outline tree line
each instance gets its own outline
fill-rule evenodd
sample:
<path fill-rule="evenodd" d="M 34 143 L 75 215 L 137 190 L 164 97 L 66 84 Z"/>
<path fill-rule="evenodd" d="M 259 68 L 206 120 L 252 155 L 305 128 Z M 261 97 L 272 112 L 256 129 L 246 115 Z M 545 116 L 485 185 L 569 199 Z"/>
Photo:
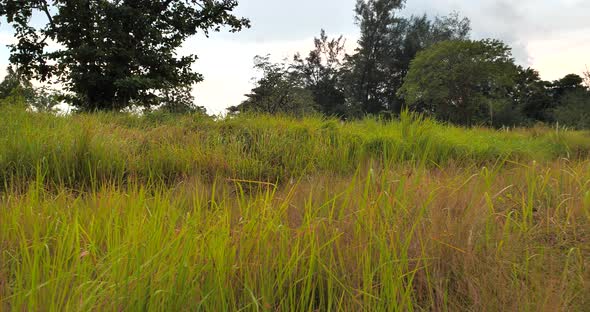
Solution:
<path fill-rule="evenodd" d="M 395 117 L 404 109 L 432 116 L 442 121 L 461 125 L 524 126 L 540 122 L 561 124 L 577 128 L 590 128 L 590 74 L 587 70 L 585 78 L 572 73 L 556 81 L 543 81 L 536 70 L 516 65 L 509 46 L 496 39 L 472 40 L 470 20 L 453 13 L 448 16 L 431 18 L 426 15 L 406 17 L 400 16 L 405 0 L 358 0 L 355 9 L 355 21 L 361 31 L 358 46 L 352 54 L 346 54 L 343 37 L 329 38 L 323 29 L 314 42 L 314 49 L 304 57 L 298 54 L 292 59 L 277 63 L 270 62 L 270 56 L 257 56 L 254 67 L 263 74 L 241 104 L 229 108 L 229 114 L 253 112 L 277 113 L 299 115 L 316 112 L 345 119 L 359 118 L 367 115 Z"/>
<path fill-rule="evenodd" d="M 496 39 L 472 40 L 470 20 L 455 13 L 441 17 L 418 16 L 402 17 L 405 0 L 358 0 L 354 9 L 356 23 L 360 32 L 357 48 L 349 55 L 345 49 L 345 37 L 329 38 L 323 29 L 314 41 L 314 49 L 305 55 L 297 54 L 290 60 L 274 63 L 268 55 L 255 57 L 254 66 L 262 74 L 243 102 L 228 109 L 229 114 L 256 112 L 301 116 L 315 113 L 346 119 L 360 118 L 369 115 L 393 118 L 405 110 L 423 113 L 443 121 L 461 125 L 520 126 L 538 123 L 558 123 L 577 128 L 590 128 L 590 72 L 583 77 L 572 73 L 556 81 L 544 81 L 534 69 L 516 65 L 509 46 Z M 198 33 L 207 34 L 225 29 L 235 33 L 250 26 L 250 20 L 232 14 L 238 4 L 236 0 L 0 0 L 0 16 L 14 28 L 16 43 L 11 45 L 10 68 L 5 79 L 0 85 L 0 98 L 18 95 L 39 110 L 50 110 L 56 103 L 67 102 L 78 111 L 121 110 L 136 108 L 181 113 L 191 112 L 204 113 L 204 108 L 196 105 L 190 89 L 204 78 L 191 69 L 197 55 L 177 56 L 176 51 L 189 37 Z M 31 80 L 62 85 L 63 93 L 32 87 Z"/>

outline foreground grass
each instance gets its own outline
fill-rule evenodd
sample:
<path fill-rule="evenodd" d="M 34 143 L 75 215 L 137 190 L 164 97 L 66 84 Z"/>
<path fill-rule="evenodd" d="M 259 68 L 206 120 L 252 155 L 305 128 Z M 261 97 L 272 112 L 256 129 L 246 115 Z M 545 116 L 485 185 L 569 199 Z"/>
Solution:
<path fill-rule="evenodd" d="M 463 130 L 409 118 L 391 124 L 369 121 L 342 125 L 334 121 L 273 119 L 262 117 L 215 122 L 188 118 L 170 120 L 111 115 L 65 117 L 16 113 L 0 126 L 0 161 L 5 187 L 0 196 L 0 310 L 59 311 L 180 311 L 184 310 L 229 311 L 406 311 L 410 310 L 565 311 L 584 310 L 590 303 L 590 162 L 585 158 L 587 140 L 583 133 L 542 130 L 499 132 L 483 129 Z"/>

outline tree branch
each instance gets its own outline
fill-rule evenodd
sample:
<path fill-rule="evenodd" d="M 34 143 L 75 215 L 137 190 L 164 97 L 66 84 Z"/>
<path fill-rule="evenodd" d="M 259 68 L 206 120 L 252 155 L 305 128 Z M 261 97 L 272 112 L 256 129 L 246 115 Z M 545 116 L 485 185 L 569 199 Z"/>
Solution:
<path fill-rule="evenodd" d="M 46 0 L 39 0 L 39 4 L 38 2 L 39 8 L 42 12 L 43 11 L 48 19 L 51 28 L 55 29 L 55 25 L 52 17 L 49 11 L 49 8 Z"/>

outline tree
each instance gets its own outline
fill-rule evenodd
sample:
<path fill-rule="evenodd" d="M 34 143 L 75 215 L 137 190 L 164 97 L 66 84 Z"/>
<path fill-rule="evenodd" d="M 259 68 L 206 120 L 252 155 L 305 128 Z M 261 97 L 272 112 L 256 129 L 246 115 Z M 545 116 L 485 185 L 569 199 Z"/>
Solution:
<path fill-rule="evenodd" d="M 471 31 L 471 24 L 469 19 L 460 17 L 458 13 L 454 12 L 449 15 L 441 17 L 437 16 L 432 20 L 425 15 L 421 16 L 413 16 L 403 22 L 401 34 L 398 34 L 399 38 L 394 36 L 390 39 L 392 49 L 394 53 L 392 57 L 392 65 L 389 66 L 389 77 L 394 77 L 387 84 L 390 90 L 388 93 L 393 94 L 393 98 L 389 100 L 397 103 L 393 108 L 395 113 L 399 113 L 404 105 L 403 99 L 399 97 L 398 92 L 404 82 L 410 67 L 411 62 L 419 52 L 424 50 L 439 42 L 450 40 L 464 40 L 468 39 Z"/>
<path fill-rule="evenodd" d="M 158 110 L 161 111 L 174 114 L 196 114 L 207 115 L 207 111 L 205 107 L 196 105 L 194 97 L 192 95 L 190 86 L 182 86 L 184 87 L 168 88 L 163 91 L 159 97 Z"/>
<path fill-rule="evenodd" d="M 155 0 L 149 1 L 127 0 L 0 0 L 0 12 L 14 28 L 17 43 L 11 46 L 10 63 L 17 64 L 28 78 L 62 83 L 70 94 L 68 100 L 79 109 L 88 111 L 101 110 L 119 110 L 134 104 L 150 107 L 159 104 L 161 95 L 172 90 L 183 90 L 202 80 L 201 75 L 192 71 L 191 66 L 196 59 L 195 55 L 177 56 L 176 51 L 187 38 L 199 32 L 208 35 L 210 31 L 219 31 L 222 26 L 228 26 L 233 33 L 249 26 L 249 21 L 230 14 L 237 6 L 237 0 Z M 33 14 L 42 14 L 48 21 L 41 27 L 36 27 L 30 21 Z M 61 47 L 55 50 L 47 48 L 49 40 L 58 43 Z"/>
<path fill-rule="evenodd" d="M 27 104 L 32 102 L 35 97 L 35 92 L 33 86 L 29 81 L 21 79 L 12 66 L 7 68 L 7 73 L 2 82 L 0 82 L 0 105 L 20 106 L 23 108 L 28 108 Z"/>
<path fill-rule="evenodd" d="M 431 36 L 430 45 L 431 45 L 437 42 L 449 40 L 465 40 L 470 37 L 471 29 L 471 23 L 470 19 L 460 16 L 458 12 L 453 12 L 447 16 L 439 17 L 437 16 L 431 24 Z"/>
<path fill-rule="evenodd" d="M 7 69 L 7 73 L 4 79 L 0 84 L 0 99 L 4 100 L 10 98 L 9 102 L 13 102 L 17 104 L 21 104 L 23 103 L 39 112 L 53 112 L 55 107 L 60 102 L 58 93 L 46 87 L 35 88 L 30 81 L 25 79 L 19 74 L 19 70 L 10 66 Z"/>
<path fill-rule="evenodd" d="M 402 78 L 406 76 L 412 60 L 416 57 L 417 53 L 433 45 L 438 42 L 452 40 L 464 40 L 468 39 L 471 31 L 471 24 L 469 19 L 465 18 L 461 18 L 457 12 L 454 12 L 449 15 L 441 17 L 437 16 L 434 20 L 430 20 L 427 15 L 419 16 L 413 16 L 403 22 L 401 38 L 392 38 L 393 43 L 392 48 L 399 47 L 396 56 L 398 63 L 395 69 L 399 71 Z M 397 87 L 400 88 L 404 81 L 399 81 Z"/>
<path fill-rule="evenodd" d="M 567 91 L 560 100 L 559 106 L 553 112 L 555 119 L 559 124 L 578 129 L 590 129 L 590 91 L 579 89 Z"/>
<path fill-rule="evenodd" d="M 24 98 L 28 102 L 32 102 L 35 96 L 35 91 L 30 81 L 22 79 L 17 73 L 13 67 L 9 66 L 7 69 L 7 73 L 2 82 L 0 82 L 0 99 L 4 99 L 12 95 L 18 94 Z"/>
<path fill-rule="evenodd" d="M 404 0 L 357 0 L 355 11 L 356 15 L 355 20 L 360 29 L 360 38 L 354 55 L 347 57 L 345 67 L 346 73 L 346 89 L 348 99 L 351 105 L 358 108 L 359 113 L 377 114 L 384 110 L 389 110 L 390 106 L 385 81 L 388 74 L 383 63 L 388 60 L 387 54 L 391 52 L 388 45 L 390 32 L 395 32 L 400 20 L 395 16 L 395 12 L 403 7 Z"/>
<path fill-rule="evenodd" d="M 317 111 L 330 116 L 344 117 L 348 114 L 343 91 L 340 85 L 341 63 L 344 56 L 344 47 L 345 41 L 342 36 L 330 40 L 323 29 L 319 38 L 314 38 L 314 48 L 305 59 L 299 53 L 295 54 L 291 63 L 271 63 L 269 56 L 262 57 L 258 56 L 254 59 L 256 69 L 262 72 L 262 76 L 257 82 L 251 93 L 246 95 L 247 99 L 239 105 L 228 108 L 230 113 L 247 112 L 260 112 L 272 114 L 280 113 L 294 115 L 302 115 Z"/>
<path fill-rule="evenodd" d="M 584 83 L 584 79 L 580 76 L 576 74 L 568 74 L 562 78 L 553 82 L 551 86 L 553 96 L 555 100 L 559 101 L 562 96 L 571 91 L 580 90 L 585 89 Z"/>
<path fill-rule="evenodd" d="M 37 112 L 49 112 L 54 113 L 59 110 L 55 107 L 62 102 L 63 96 L 57 91 L 46 86 L 35 88 L 35 95 L 33 101 L 29 103 Z"/>
<path fill-rule="evenodd" d="M 270 56 L 257 56 L 254 60 L 254 68 L 262 72 L 262 77 L 256 82 L 256 86 L 252 89 L 251 93 L 246 95 L 247 99 L 238 105 L 227 108 L 230 114 L 250 112 L 274 114 L 285 114 L 299 116 L 315 112 L 317 107 L 313 94 L 310 90 L 305 89 L 299 75 L 293 71 L 292 66 L 282 63 L 277 64 L 270 62 Z"/>
<path fill-rule="evenodd" d="M 569 74 L 551 84 L 551 92 L 553 97 L 554 103 L 550 112 L 552 113 L 552 120 L 561 124 L 578 129 L 586 129 L 590 128 L 590 91 L 585 85 L 585 79 L 577 74 Z M 588 73 L 583 74 L 588 77 Z"/>
<path fill-rule="evenodd" d="M 345 41 L 342 36 L 330 40 L 322 28 L 320 37 L 314 39 L 314 50 L 310 51 L 307 57 L 304 60 L 299 54 L 295 54 L 293 68 L 296 74 L 299 75 L 304 88 L 311 91 L 320 111 L 325 115 L 343 117 L 347 114 L 347 109 L 345 101 L 345 95 L 341 87 L 341 73 L 340 71 L 344 54 L 344 47 Z"/>
<path fill-rule="evenodd" d="M 541 79 L 539 73 L 535 70 L 531 68 L 524 68 L 519 65 L 514 86 L 511 92 L 511 96 L 514 109 L 514 113 L 522 114 L 522 118 L 531 121 L 536 121 L 547 122 L 551 121 L 551 111 L 553 107 L 554 100 L 552 99 L 550 91 L 551 87 L 551 83 Z"/>
<path fill-rule="evenodd" d="M 386 0 L 363 1 L 359 0 L 356 7 L 356 19 L 361 31 L 361 37 L 354 55 L 347 56 L 343 71 L 343 83 L 349 106 L 354 107 L 359 115 L 387 112 L 396 114 L 400 112 L 404 103 L 398 95 L 398 90 L 402 86 L 412 60 L 418 52 L 438 42 L 446 40 L 458 40 L 467 39 L 471 29 L 469 20 L 454 13 L 446 17 L 437 17 L 433 20 L 429 19 L 426 15 L 407 18 L 396 17 L 396 12 L 403 7 L 404 1 Z"/>
<path fill-rule="evenodd" d="M 419 53 L 412 62 L 404 84 L 399 93 L 407 102 L 411 106 L 422 105 L 426 112 L 432 113 L 439 119 L 463 125 L 469 125 L 485 121 L 493 123 L 494 112 L 502 110 L 508 102 L 508 93 L 513 84 L 516 70 L 509 47 L 497 40 L 489 40 L 475 41 L 466 40 L 462 41 L 448 41 L 437 43 L 430 48 Z"/>

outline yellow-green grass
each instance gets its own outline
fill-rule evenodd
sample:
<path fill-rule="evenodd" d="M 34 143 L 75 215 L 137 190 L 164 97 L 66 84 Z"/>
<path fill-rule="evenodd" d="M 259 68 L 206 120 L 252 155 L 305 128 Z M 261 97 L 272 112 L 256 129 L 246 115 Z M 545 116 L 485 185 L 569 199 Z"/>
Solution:
<path fill-rule="evenodd" d="M 547 161 L 561 158 L 576 159 L 584 158 L 590 150 L 589 133 L 546 129 L 538 129 L 506 132 L 483 129 L 464 129 L 448 126 L 407 114 L 400 121 L 386 122 L 371 119 L 343 124 L 335 120 L 315 118 L 300 120 L 270 116 L 244 117 L 217 121 L 191 116 L 150 115 L 146 117 L 117 114 L 102 114 L 59 117 L 47 114 L 33 114 L 10 108 L 0 108 L 0 181 L 5 187 L 14 188 L 32 180 L 40 171 L 47 183 L 75 188 L 80 188 L 107 181 L 122 183 L 131 180 L 174 182 L 192 176 L 199 176 L 210 181 L 215 175 L 269 182 L 282 182 L 305 175 L 318 173 L 353 174 L 360 164 L 372 159 L 387 164 L 407 163 L 414 166 L 443 167 L 454 162 L 464 165 L 480 165 L 502 159 L 517 161 Z"/>
<path fill-rule="evenodd" d="M 585 133 L 542 128 L 505 132 L 483 129 L 461 129 L 406 115 L 400 121 L 386 122 L 371 120 L 348 123 L 313 118 L 301 120 L 276 117 L 246 117 L 217 121 L 200 118 L 153 115 L 142 117 L 113 114 L 58 117 L 3 108 L 0 112 L 0 173 L 3 183 L 0 193 L 0 310 L 31 311 L 498 311 L 581 311 L 590 306 L 590 166 L 587 156 L 590 140 Z"/>

